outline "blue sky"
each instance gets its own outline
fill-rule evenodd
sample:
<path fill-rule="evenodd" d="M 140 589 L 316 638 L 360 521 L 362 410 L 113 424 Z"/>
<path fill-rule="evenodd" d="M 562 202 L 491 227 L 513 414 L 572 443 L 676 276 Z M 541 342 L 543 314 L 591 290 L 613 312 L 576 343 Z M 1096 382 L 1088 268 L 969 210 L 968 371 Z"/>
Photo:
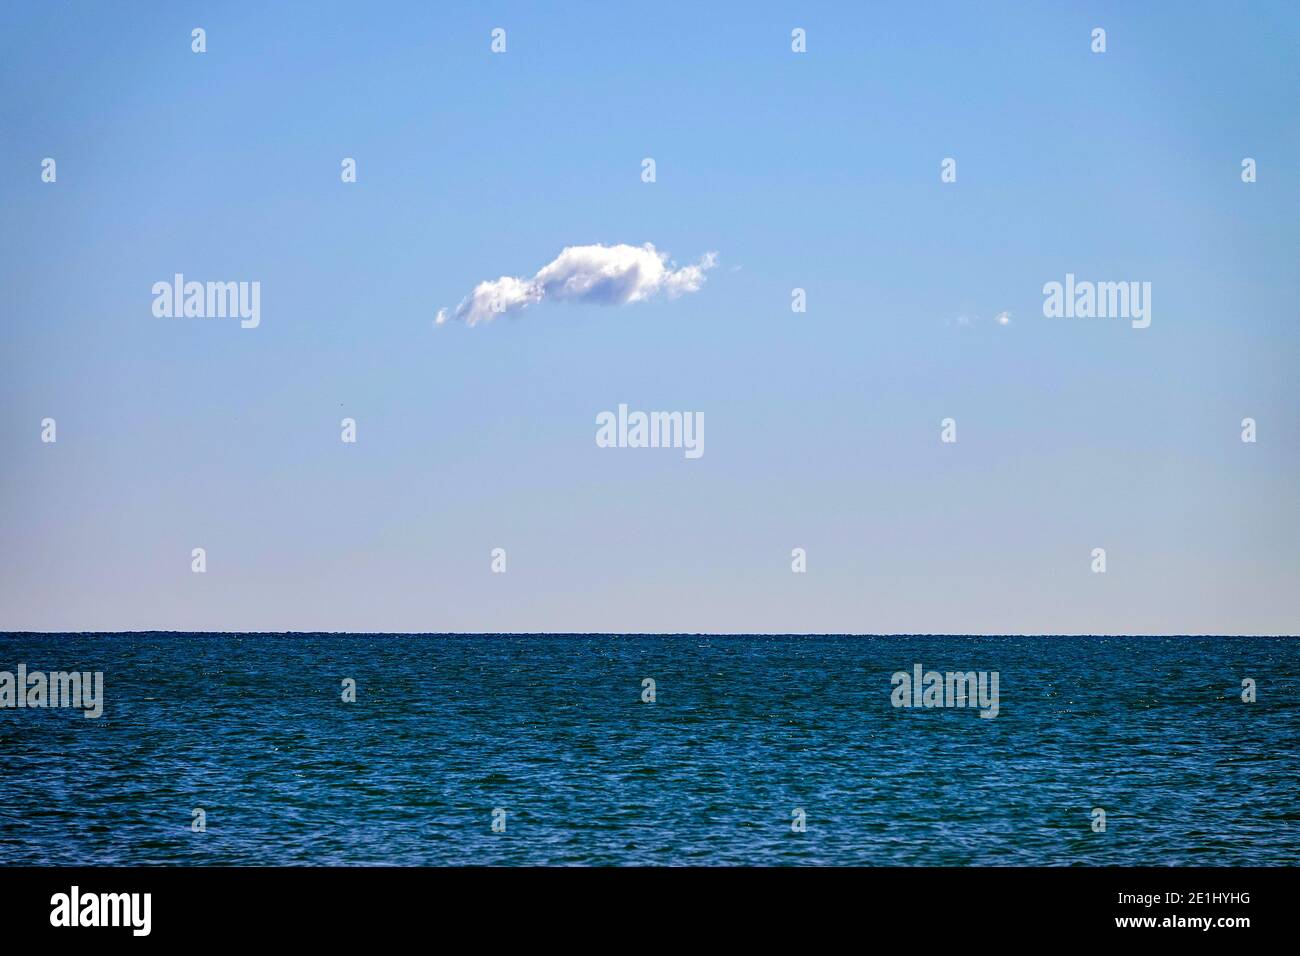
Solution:
<path fill-rule="evenodd" d="M 1035 633 L 1297 633 L 1300 629 L 1297 199 L 1300 14 L 1293 4 L 898 4 L 315 4 L 306 12 L 244 4 L 10 5 L 0 12 L 0 264 L 7 310 L 0 328 L 0 628 L 57 630 L 784 631 Z M 569 245 L 649 242 L 683 265 L 715 250 L 719 261 L 697 293 L 618 306 L 549 302 L 472 327 L 432 322 L 484 279 L 532 275 Z M 154 317 L 150 287 L 179 271 L 192 279 L 261 282 L 261 324 Z M 618 407 L 704 412 L 707 453 L 596 447 L 595 415 Z M 1065 277 L 1152 282 L 1152 322 L 1044 318 L 1042 285 Z M 358 183 L 340 183 L 341 158 L 357 158 Z M 342 417 L 358 420 L 357 444 L 339 442 Z M 508 573 L 490 573 L 491 548 L 508 550 Z M 791 548 L 808 549 L 808 573 L 790 572 Z M 939 442 L 942 418 L 958 420 L 958 443 Z M 207 549 L 208 573 L 190 573 L 190 550 Z M 807 29 L 807 54 L 790 52 L 791 28 Z M 939 182 L 942 158 L 958 160 L 958 182 Z M 1107 548 L 1107 574 L 1090 572 L 1092 548 Z M 489 52 L 492 28 L 507 30 L 507 53 Z M 58 443 L 39 441 L 44 417 L 57 419 Z M 1258 182 L 1240 181 L 1242 157 L 1258 161 Z M 807 289 L 808 312 L 791 313 L 792 288 Z M 208 52 L 190 52 L 193 27 L 206 28 Z M 1245 416 L 1258 420 L 1258 442 L 1240 442 Z M 1095 26 L 1107 29 L 1107 53 L 1088 49 Z M 56 184 L 39 178 L 45 156 L 58 160 Z M 657 182 L 641 182 L 642 158 L 656 159 Z"/>

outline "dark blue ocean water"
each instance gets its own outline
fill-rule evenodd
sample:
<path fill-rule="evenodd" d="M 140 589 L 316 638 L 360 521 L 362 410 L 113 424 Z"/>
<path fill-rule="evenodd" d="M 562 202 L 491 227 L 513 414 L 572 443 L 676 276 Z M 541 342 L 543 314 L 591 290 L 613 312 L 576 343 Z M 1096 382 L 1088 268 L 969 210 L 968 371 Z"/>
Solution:
<path fill-rule="evenodd" d="M 0 635 L 0 670 L 102 670 L 106 682 L 104 715 L 93 721 L 72 710 L 0 709 L 0 864 L 1257 864 L 1300 864 L 1300 657 L 1297 639 L 665 636 L 85 635 Z M 985 720 L 969 709 L 897 709 L 890 705 L 890 675 L 920 662 L 928 669 L 999 671 L 1000 714 Z M 342 679 L 357 681 L 357 703 L 341 702 Z M 1245 676 L 1258 682 L 1256 703 L 1240 700 Z M 207 832 L 191 833 L 192 809 L 206 811 Z M 807 832 L 791 832 L 793 809 L 806 811 Z M 1095 806 L 1107 812 L 1106 833 L 1090 828 Z M 493 808 L 506 809 L 506 832 L 491 830 Z M 656 681 L 656 702 L 640 700 L 645 677 Z"/>

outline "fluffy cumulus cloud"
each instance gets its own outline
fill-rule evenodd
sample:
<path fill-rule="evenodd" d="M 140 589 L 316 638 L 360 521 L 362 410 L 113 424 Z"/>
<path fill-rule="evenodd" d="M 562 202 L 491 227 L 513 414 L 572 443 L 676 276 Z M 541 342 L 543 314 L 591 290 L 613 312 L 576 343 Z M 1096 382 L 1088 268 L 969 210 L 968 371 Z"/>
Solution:
<path fill-rule="evenodd" d="M 642 301 L 661 294 L 671 298 L 699 290 L 705 281 L 705 273 L 716 264 L 716 253 L 707 253 L 696 263 L 678 268 L 649 242 L 641 246 L 623 244 L 608 246 L 598 244 L 566 247 L 559 255 L 530 278 L 504 277 L 481 282 L 453 310 L 439 309 L 436 320 L 439 325 L 453 319 L 463 321 L 469 326 L 502 314 L 518 312 L 544 300 L 620 305 Z"/>

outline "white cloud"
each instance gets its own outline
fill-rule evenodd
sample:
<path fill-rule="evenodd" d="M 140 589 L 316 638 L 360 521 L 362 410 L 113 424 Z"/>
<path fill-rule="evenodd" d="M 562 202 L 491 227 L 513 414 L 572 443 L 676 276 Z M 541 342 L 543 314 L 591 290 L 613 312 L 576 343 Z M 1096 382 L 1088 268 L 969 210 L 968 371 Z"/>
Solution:
<path fill-rule="evenodd" d="M 621 305 L 645 300 L 661 293 L 671 298 L 699 290 L 705 280 L 705 272 L 716 265 L 717 253 L 707 253 L 697 263 L 677 268 L 649 242 L 640 247 L 624 244 L 605 246 L 599 244 L 568 247 L 530 279 L 505 276 L 479 283 L 454 310 L 440 309 L 435 320 L 440 325 L 451 319 L 462 320 L 470 326 L 500 314 L 517 312 L 544 300 L 584 302 L 606 305 Z"/>
<path fill-rule="evenodd" d="M 955 325 L 962 328 L 970 327 L 983 322 L 979 315 L 967 312 L 961 312 L 953 318 L 946 318 L 942 321 L 948 326 Z M 1010 311 L 1004 310 L 995 314 L 992 321 L 1000 326 L 1006 326 L 1011 323 L 1012 315 Z"/>

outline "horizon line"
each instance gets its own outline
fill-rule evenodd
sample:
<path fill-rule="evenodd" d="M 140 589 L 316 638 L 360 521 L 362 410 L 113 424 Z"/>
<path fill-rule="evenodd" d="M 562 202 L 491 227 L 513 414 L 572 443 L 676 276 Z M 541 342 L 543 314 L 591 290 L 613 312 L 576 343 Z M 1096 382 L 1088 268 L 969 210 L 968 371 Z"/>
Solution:
<path fill-rule="evenodd" d="M 61 636 L 128 635 L 255 636 L 382 636 L 407 637 L 874 637 L 898 638 L 919 637 L 993 638 L 1196 638 L 1298 639 L 1300 635 L 1283 633 L 1243 634 L 1197 633 L 1136 633 L 1114 632 L 1082 633 L 1056 632 L 1027 633 L 855 632 L 812 631 L 803 632 L 769 631 L 702 632 L 680 631 L 366 631 L 346 630 L 342 631 L 202 630 L 151 629 L 141 630 L 100 630 L 84 631 L 0 630 L 0 635 L 57 635 Z"/>

